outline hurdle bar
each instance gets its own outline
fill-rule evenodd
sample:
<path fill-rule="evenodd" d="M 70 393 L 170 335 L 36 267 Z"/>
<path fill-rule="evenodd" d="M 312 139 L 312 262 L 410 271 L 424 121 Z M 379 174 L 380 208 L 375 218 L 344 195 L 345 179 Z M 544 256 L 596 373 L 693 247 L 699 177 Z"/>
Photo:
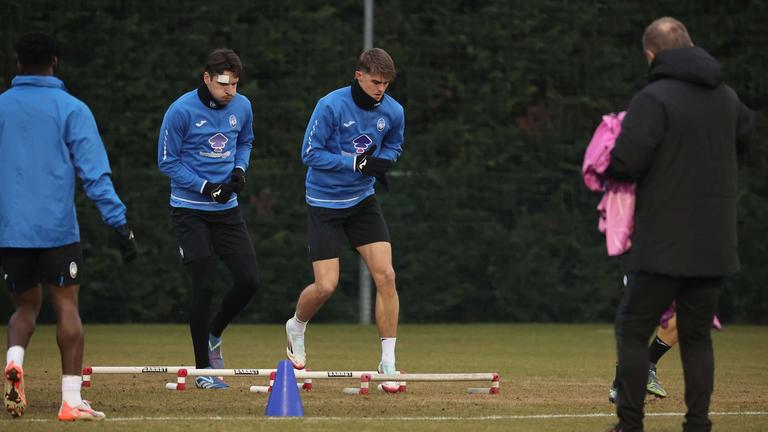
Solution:
<path fill-rule="evenodd" d="M 304 384 L 300 385 L 303 390 L 312 390 L 312 383 L 314 379 L 357 379 L 366 374 L 375 374 L 378 372 L 372 371 L 313 371 L 306 369 L 308 370 L 295 370 L 294 374 L 297 380 L 302 379 L 304 380 Z M 250 387 L 250 391 L 253 393 L 267 393 L 271 392 L 276 373 L 274 371 L 270 376 L 270 381 L 269 386 L 261 386 L 255 385 Z"/>
<path fill-rule="evenodd" d="M 276 370 L 270 374 L 269 381 L 269 386 L 262 386 L 256 385 L 248 387 L 251 393 L 271 393 L 273 388 L 276 377 Z M 304 384 L 298 383 L 296 384 L 299 389 L 303 389 L 309 392 L 312 388 L 312 380 L 311 379 L 307 380 L 306 379 Z M 308 380 L 308 385 L 306 384 Z"/>
<path fill-rule="evenodd" d="M 269 375 L 270 381 L 269 390 L 272 387 L 277 369 L 200 369 L 192 368 L 188 369 L 182 368 L 177 371 L 177 379 L 175 383 L 165 383 L 165 389 L 183 391 L 186 389 L 186 376 L 265 376 Z M 305 379 L 301 384 L 297 383 L 297 387 L 309 392 L 313 387 L 312 379 Z"/>
<path fill-rule="evenodd" d="M 276 371 L 276 369 L 255 369 L 251 368 L 237 369 L 199 369 L 189 366 L 93 366 L 83 368 L 82 373 L 82 387 L 87 388 L 92 386 L 92 374 L 173 374 L 177 375 L 177 379 L 176 383 L 166 383 L 165 388 L 170 389 L 172 385 L 174 390 L 185 390 L 186 376 L 268 376 Z M 301 387 L 305 390 L 311 390 L 312 386 L 312 380 L 305 380 Z"/>
<path fill-rule="evenodd" d="M 369 388 L 370 382 L 387 381 L 399 382 L 400 386 L 399 391 L 404 393 L 406 390 L 405 381 L 440 382 L 471 381 L 491 381 L 491 387 L 473 387 L 467 388 L 467 392 L 471 394 L 500 394 L 500 376 L 496 373 L 412 373 L 390 374 L 377 374 L 363 374 L 360 378 L 360 388 L 346 388 L 342 390 L 346 394 L 354 394 L 365 395 L 369 394 Z"/>
<path fill-rule="evenodd" d="M 82 373 L 82 387 L 91 387 L 91 375 L 96 374 L 177 374 L 180 369 L 185 369 L 190 370 L 196 368 L 189 366 L 101 366 L 92 366 L 83 368 Z"/>

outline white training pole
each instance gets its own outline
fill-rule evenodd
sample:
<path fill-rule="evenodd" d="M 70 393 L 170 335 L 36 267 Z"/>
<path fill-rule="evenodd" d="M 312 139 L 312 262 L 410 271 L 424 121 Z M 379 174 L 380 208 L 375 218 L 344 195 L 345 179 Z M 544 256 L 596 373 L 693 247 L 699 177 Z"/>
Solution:
<path fill-rule="evenodd" d="M 192 370 L 196 368 L 189 366 L 101 366 L 103 367 L 95 366 L 90 367 L 91 373 L 108 374 L 124 374 L 169 373 L 176 373 L 181 369 Z"/>
<path fill-rule="evenodd" d="M 276 369 L 197 369 L 193 368 L 191 369 L 187 369 L 187 375 L 190 376 L 269 376 L 271 373 L 276 371 Z"/>
<path fill-rule="evenodd" d="M 499 375 L 492 373 L 405 373 L 403 374 L 373 374 L 369 377 L 371 381 L 491 381 Z"/>
<path fill-rule="evenodd" d="M 179 366 L 111 366 L 107 367 L 91 367 L 83 369 L 83 377 L 98 373 L 102 374 L 177 374 L 179 370 L 186 369 L 189 376 L 269 376 L 272 372 L 276 372 L 276 369 L 261 369 L 255 368 L 233 369 L 197 369 L 193 367 Z M 345 378 L 359 379 L 364 374 L 377 374 L 377 371 L 319 371 L 295 370 L 294 373 L 297 379 L 322 379 Z"/>
<path fill-rule="evenodd" d="M 371 381 L 393 381 L 399 384 L 399 392 L 405 392 L 406 388 L 405 381 L 412 381 L 440 382 L 463 381 L 491 381 L 491 387 L 487 388 L 467 388 L 469 394 L 499 394 L 500 390 L 500 376 L 496 373 L 402 373 L 400 374 L 364 374 L 360 379 L 360 388 L 345 388 L 342 390 L 344 394 L 356 394 L 365 395 L 369 393 L 369 385 Z M 377 388 L 382 391 L 382 386 L 378 384 Z"/>
<path fill-rule="evenodd" d="M 183 366 L 107 366 L 105 367 L 94 366 L 82 368 L 82 387 L 91 387 L 91 376 L 96 373 L 101 374 L 177 374 L 180 369 L 185 369 L 190 370 L 194 369 L 193 367 Z"/>

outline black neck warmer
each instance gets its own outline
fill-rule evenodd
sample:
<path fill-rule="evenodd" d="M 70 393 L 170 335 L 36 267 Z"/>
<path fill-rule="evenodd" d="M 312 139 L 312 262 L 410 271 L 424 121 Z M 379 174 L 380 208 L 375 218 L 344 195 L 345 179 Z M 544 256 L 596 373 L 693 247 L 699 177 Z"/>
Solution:
<path fill-rule="evenodd" d="M 207 107 L 216 110 L 220 109 L 224 106 L 215 101 L 215 100 L 208 89 L 203 81 L 198 88 L 197 93 L 198 97 L 203 104 Z"/>
<path fill-rule="evenodd" d="M 381 101 L 377 101 L 372 97 L 365 93 L 359 84 L 358 79 L 353 79 L 351 86 L 352 97 L 356 105 L 362 109 L 369 111 L 374 109 L 378 107 L 381 103 Z M 383 102 L 383 96 L 382 99 Z"/>

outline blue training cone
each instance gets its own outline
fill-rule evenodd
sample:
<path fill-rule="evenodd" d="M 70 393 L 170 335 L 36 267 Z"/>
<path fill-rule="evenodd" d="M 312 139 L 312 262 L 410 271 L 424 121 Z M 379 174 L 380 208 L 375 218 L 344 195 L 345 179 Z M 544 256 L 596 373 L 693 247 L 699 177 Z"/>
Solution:
<path fill-rule="evenodd" d="M 293 368 L 290 362 L 286 360 L 282 360 L 278 364 L 275 378 L 272 389 L 267 403 L 265 416 L 304 416 L 304 412 Z"/>

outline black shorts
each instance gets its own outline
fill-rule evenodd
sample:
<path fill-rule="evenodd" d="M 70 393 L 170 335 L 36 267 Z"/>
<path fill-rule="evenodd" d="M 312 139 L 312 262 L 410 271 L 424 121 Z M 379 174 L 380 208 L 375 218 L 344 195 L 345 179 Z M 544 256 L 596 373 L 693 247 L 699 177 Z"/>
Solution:
<path fill-rule="evenodd" d="M 352 248 L 376 242 L 390 242 L 390 236 L 380 205 L 373 195 L 352 207 L 343 209 L 335 209 L 312 206 L 308 205 L 308 231 L 307 235 L 309 255 L 311 262 L 339 257 L 345 236 Z"/>
<path fill-rule="evenodd" d="M 61 287 L 79 284 L 83 258 L 81 244 L 78 242 L 67 245 L 50 248 L 0 248 L 0 261 L 2 265 L 4 276 L 8 290 L 15 294 L 19 294 L 37 285 L 42 282 Z"/>
<path fill-rule="evenodd" d="M 245 223 L 238 207 L 221 211 L 204 211 L 174 207 L 171 212 L 173 224 L 179 245 L 179 251 L 184 263 L 208 257 L 214 253 L 219 256 L 230 255 L 248 255 L 255 256 L 255 251 Z"/>

